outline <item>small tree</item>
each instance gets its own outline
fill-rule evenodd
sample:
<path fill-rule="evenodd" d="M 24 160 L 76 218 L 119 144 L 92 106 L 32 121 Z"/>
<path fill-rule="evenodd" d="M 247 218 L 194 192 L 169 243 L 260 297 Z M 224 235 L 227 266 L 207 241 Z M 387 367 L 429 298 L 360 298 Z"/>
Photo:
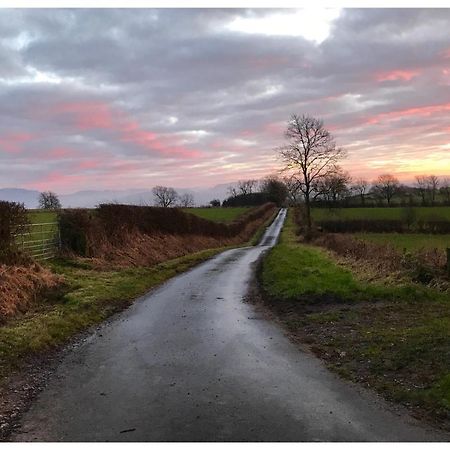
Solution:
<path fill-rule="evenodd" d="M 421 201 L 422 205 L 426 205 L 427 189 L 427 177 L 422 175 L 419 175 L 415 177 L 416 182 L 415 183 L 415 187 L 417 192 L 421 198 Z"/>
<path fill-rule="evenodd" d="M 252 193 L 254 188 L 257 184 L 256 180 L 251 179 L 249 180 L 239 180 L 238 183 L 238 189 L 240 194 L 247 195 Z"/>
<path fill-rule="evenodd" d="M 169 207 L 174 205 L 178 197 L 177 193 L 174 188 L 169 187 L 161 186 L 155 186 L 152 191 L 154 198 L 154 205 L 162 207 Z"/>
<path fill-rule="evenodd" d="M 221 203 L 219 199 L 214 199 L 209 202 L 209 203 L 211 206 L 212 207 L 220 207 Z"/>
<path fill-rule="evenodd" d="M 381 174 L 373 183 L 373 187 L 372 189 L 375 195 L 376 195 L 383 199 L 386 199 L 389 207 L 393 197 L 399 192 L 400 188 L 400 184 L 397 178 L 390 174 Z"/>
<path fill-rule="evenodd" d="M 352 188 L 360 197 L 361 201 L 361 205 L 364 206 L 365 204 L 365 198 L 369 185 L 369 184 L 367 180 L 363 178 L 358 178 L 353 185 Z"/>
<path fill-rule="evenodd" d="M 61 209 L 61 205 L 60 201 L 56 193 L 49 191 L 45 191 L 47 192 L 41 192 L 39 196 L 39 207 L 40 209 L 51 210 L 56 210 Z"/>
<path fill-rule="evenodd" d="M 432 175 L 431 175 L 426 178 L 427 183 L 427 188 L 429 192 L 430 196 L 431 204 L 434 205 L 437 192 L 438 192 L 439 180 L 438 176 Z"/>
<path fill-rule="evenodd" d="M 268 200 L 277 204 L 277 206 L 282 206 L 286 200 L 287 194 L 287 189 L 284 183 L 279 179 L 275 176 L 268 176 L 263 180 L 261 184 L 261 189 L 260 187 L 262 193 L 266 194 Z"/>
<path fill-rule="evenodd" d="M 299 198 L 301 197 L 301 193 L 300 184 L 297 179 L 293 176 L 288 176 L 283 178 L 283 181 L 287 190 L 287 192 L 288 200 L 291 205 L 295 205 L 299 203 Z"/>
<path fill-rule="evenodd" d="M 179 196 L 178 200 L 178 204 L 182 207 L 186 208 L 195 206 L 194 205 L 194 197 L 193 195 L 189 193 L 186 193 Z"/>
<path fill-rule="evenodd" d="M 306 115 L 300 116 L 293 114 L 290 119 L 285 133 L 285 137 L 288 143 L 277 150 L 285 164 L 284 171 L 288 171 L 297 180 L 305 202 L 305 212 L 306 232 L 308 238 L 311 233 L 311 198 L 315 185 L 323 178 L 336 171 L 337 163 L 346 155 L 343 149 L 337 147 L 334 139 L 330 132 L 326 130 L 322 121 Z"/>
<path fill-rule="evenodd" d="M 228 195 L 233 198 L 238 196 L 239 194 L 238 190 L 235 186 L 231 185 L 229 187 L 228 185 L 227 191 Z"/>
<path fill-rule="evenodd" d="M 450 204 L 450 178 L 444 178 L 441 183 L 440 192 L 444 198 L 444 200 L 449 206 Z"/>
<path fill-rule="evenodd" d="M 336 168 L 336 171 L 320 179 L 317 183 L 315 187 L 317 194 L 321 196 L 326 200 L 328 204 L 336 206 L 339 201 L 343 199 L 347 196 L 349 192 L 348 185 L 350 183 L 351 179 L 350 175 L 346 172 L 342 171 L 340 168 Z"/>

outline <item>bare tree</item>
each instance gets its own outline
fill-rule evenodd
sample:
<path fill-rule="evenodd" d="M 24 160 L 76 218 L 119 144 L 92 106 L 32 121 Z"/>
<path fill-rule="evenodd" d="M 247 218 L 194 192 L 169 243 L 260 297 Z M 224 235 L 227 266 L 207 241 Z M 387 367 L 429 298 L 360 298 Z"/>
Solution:
<path fill-rule="evenodd" d="M 345 155 L 344 150 L 337 147 L 334 139 L 330 132 L 324 128 L 323 121 L 306 115 L 299 116 L 294 113 L 290 119 L 285 133 L 285 137 L 288 143 L 277 150 L 285 164 L 284 171 L 288 172 L 298 181 L 300 190 L 304 198 L 305 208 L 307 235 L 309 237 L 311 233 L 311 197 L 315 184 L 322 178 L 336 171 L 337 164 Z"/>
<path fill-rule="evenodd" d="M 415 177 L 416 180 L 415 185 L 416 189 L 420 196 L 421 197 L 422 205 L 426 204 L 427 191 L 428 187 L 427 177 L 422 175 L 419 175 Z"/>
<path fill-rule="evenodd" d="M 450 205 L 450 178 L 444 178 L 441 182 L 441 186 L 440 191 L 444 198 L 446 203 Z"/>
<path fill-rule="evenodd" d="M 178 197 L 177 193 L 174 189 L 170 187 L 160 186 L 155 186 L 152 191 L 154 198 L 154 205 L 162 207 L 169 207 L 175 204 Z"/>
<path fill-rule="evenodd" d="M 229 187 L 228 185 L 227 191 L 228 195 L 234 198 L 235 196 L 236 198 L 239 194 L 239 193 L 236 187 L 232 185 L 230 185 Z"/>
<path fill-rule="evenodd" d="M 369 185 L 368 181 L 366 179 L 362 178 L 357 178 L 359 179 L 356 179 L 352 187 L 353 190 L 359 195 L 361 200 L 361 203 L 364 207 L 365 203 L 365 198 Z"/>
<path fill-rule="evenodd" d="M 257 184 L 257 180 L 251 179 L 247 180 L 239 180 L 238 183 L 238 189 L 240 192 L 240 194 L 247 195 L 252 193 L 254 188 Z"/>
<path fill-rule="evenodd" d="M 290 204 L 294 205 L 298 203 L 299 202 L 299 198 L 301 195 L 300 184 L 297 179 L 293 176 L 285 176 L 287 177 L 283 177 L 283 181 L 286 187 L 288 199 Z"/>
<path fill-rule="evenodd" d="M 59 199 L 57 195 L 54 192 L 48 191 L 44 192 L 41 192 L 39 196 L 39 208 L 41 209 L 52 210 L 56 210 L 61 208 L 61 204 Z"/>
<path fill-rule="evenodd" d="M 348 185 L 351 181 L 351 177 L 348 173 L 337 167 L 335 172 L 331 173 L 324 177 L 320 178 L 315 187 L 317 194 L 324 198 L 329 204 L 336 205 L 338 201 L 343 199 L 349 194 L 349 190 Z"/>
<path fill-rule="evenodd" d="M 437 191 L 438 191 L 439 182 L 439 178 L 435 175 L 431 175 L 427 177 L 427 187 L 430 194 L 431 204 L 434 205 Z"/>
<path fill-rule="evenodd" d="M 195 206 L 194 205 L 194 198 L 193 194 L 189 193 L 185 193 L 178 197 L 178 202 L 179 206 L 186 208 Z"/>
<path fill-rule="evenodd" d="M 397 178 L 390 174 L 381 174 L 373 183 L 373 192 L 381 198 L 386 199 L 389 207 L 393 197 L 399 192 L 400 188 L 400 184 Z"/>

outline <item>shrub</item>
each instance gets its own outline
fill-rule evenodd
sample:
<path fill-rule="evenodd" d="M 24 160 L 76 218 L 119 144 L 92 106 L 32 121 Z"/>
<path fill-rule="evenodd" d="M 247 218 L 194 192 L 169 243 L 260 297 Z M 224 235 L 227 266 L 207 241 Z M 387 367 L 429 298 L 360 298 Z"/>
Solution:
<path fill-rule="evenodd" d="M 62 244 L 64 248 L 82 256 L 96 256 L 102 246 L 119 246 L 127 242 L 130 233 L 138 232 L 147 235 L 156 234 L 193 235 L 217 238 L 232 238 L 238 235 L 251 223 L 264 217 L 276 207 L 270 203 L 249 211 L 230 224 L 218 223 L 207 220 L 185 212 L 176 208 L 163 208 L 142 206 L 111 204 L 103 204 L 94 210 L 64 210 L 59 215 L 59 219 Z"/>
<path fill-rule="evenodd" d="M 12 202 L 0 201 L 0 263 L 12 264 L 25 257 L 20 253 L 15 236 L 15 235 L 26 231 L 29 224 L 29 222 L 26 210 L 23 204 Z"/>

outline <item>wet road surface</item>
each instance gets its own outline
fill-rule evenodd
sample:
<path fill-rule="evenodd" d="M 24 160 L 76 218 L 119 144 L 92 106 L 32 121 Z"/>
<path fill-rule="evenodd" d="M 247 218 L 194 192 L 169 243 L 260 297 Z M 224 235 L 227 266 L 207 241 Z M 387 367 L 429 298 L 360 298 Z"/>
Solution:
<path fill-rule="evenodd" d="M 318 359 L 300 350 L 287 339 L 280 328 L 257 313 L 252 305 L 243 302 L 253 267 L 252 263 L 275 242 L 286 214 L 282 210 L 263 238 L 260 246 L 229 250 L 187 272 L 176 277 L 137 301 L 133 306 L 102 327 L 67 356 L 22 421 L 22 428 L 12 439 L 20 441 L 352 441 L 408 441 L 442 439 L 439 435 L 417 425 L 410 419 L 396 415 L 370 393 L 363 392 L 331 374 Z"/>

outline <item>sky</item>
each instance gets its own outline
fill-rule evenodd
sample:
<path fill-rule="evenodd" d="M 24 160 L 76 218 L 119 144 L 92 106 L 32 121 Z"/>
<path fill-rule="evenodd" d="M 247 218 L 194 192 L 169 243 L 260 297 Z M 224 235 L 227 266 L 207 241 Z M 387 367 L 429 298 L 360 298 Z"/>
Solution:
<path fill-rule="evenodd" d="M 341 165 L 355 177 L 373 178 L 382 173 L 392 173 L 407 183 L 418 174 L 450 175 L 450 9 L 330 9 L 309 10 L 279 9 L 0 9 L 0 187 L 18 187 L 67 193 L 83 189 L 148 189 L 158 184 L 187 188 L 204 187 L 277 173 L 282 166 L 275 149 L 284 143 L 285 126 L 292 112 L 320 118 L 349 155 Z"/>

